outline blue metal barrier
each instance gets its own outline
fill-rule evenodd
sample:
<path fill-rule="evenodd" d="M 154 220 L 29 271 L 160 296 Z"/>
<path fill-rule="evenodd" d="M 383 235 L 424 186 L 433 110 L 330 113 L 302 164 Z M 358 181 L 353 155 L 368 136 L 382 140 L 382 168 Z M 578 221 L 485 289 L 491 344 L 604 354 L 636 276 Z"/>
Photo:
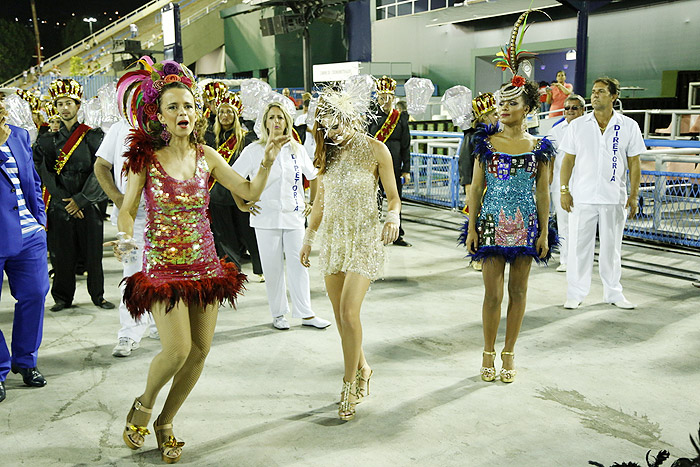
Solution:
<path fill-rule="evenodd" d="M 645 239 L 671 244 L 700 247 L 700 174 L 668 172 L 643 171 L 640 186 L 640 209 L 638 215 L 633 219 L 627 221 L 624 234 L 629 237 Z"/>
<path fill-rule="evenodd" d="M 668 244 L 700 247 L 700 174 L 668 172 L 642 171 L 640 190 L 639 214 L 633 219 L 627 221 L 624 233 L 626 237 L 652 240 Z M 410 200 L 457 209 L 463 208 L 458 169 L 458 157 L 438 155 L 411 153 L 411 182 L 403 187 L 403 198 Z"/>
<path fill-rule="evenodd" d="M 440 155 L 435 155 L 411 153 L 411 182 L 404 185 L 402 194 L 403 198 L 456 209 L 459 198 L 459 181 L 457 157 Z"/>
<path fill-rule="evenodd" d="M 644 139 L 646 147 L 659 147 L 682 148 L 700 148 L 700 142 L 691 140 L 678 140 L 656 139 Z"/>

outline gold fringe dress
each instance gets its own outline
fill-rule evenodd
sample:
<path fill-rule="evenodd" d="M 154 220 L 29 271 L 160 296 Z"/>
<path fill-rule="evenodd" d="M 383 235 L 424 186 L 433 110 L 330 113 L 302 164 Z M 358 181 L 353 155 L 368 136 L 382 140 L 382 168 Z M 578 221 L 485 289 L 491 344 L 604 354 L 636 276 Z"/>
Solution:
<path fill-rule="evenodd" d="M 384 249 L 381 239 L 380 213 L 377 202 L 378 180 L 376 175 L 378 163 L 373 153 L 367 136 L 358 132 L 344 147 L 329 147 L 331 152 L 328 165 L 323 176 L 324 200 L 323 219 L 318 231 L 321 235 L 320 257 L 319 261 L 321 270 L 324 276 L 341 272 L 345 273 L 354 272 L 373 281 L 382 274 L 384 263 Z"/>

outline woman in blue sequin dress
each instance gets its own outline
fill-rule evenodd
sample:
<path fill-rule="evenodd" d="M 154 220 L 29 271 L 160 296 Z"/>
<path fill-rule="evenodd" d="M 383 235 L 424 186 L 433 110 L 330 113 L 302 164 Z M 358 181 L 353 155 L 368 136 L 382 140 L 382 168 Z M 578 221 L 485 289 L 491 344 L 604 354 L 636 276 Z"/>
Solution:
<path fill-rule="evenodd" d="M 548 164 L 554 150 L 547 138 L 538 140 L 524 131 L 523 125 L 526 115 L 538 108 L 536 84 L 523 81 L 522 86 L 508 85 L 501 89 L 502 98 L 499 104 L 499 120 L 503 130 L 496 133 L 496 128 L 481 126 L 473 137 L 475 160 L 469 205 L 469 210 L 476 222 L 465 224 L 462 240 L 466 245 L 472 260 L 483 260 L 483 275 L 485 293 L 482 311 L 484 346 L 481 374 L 484 381 L 493 381 L 496 375 L 494 363 L 495 355 L 494 347 L 501 315 L 505 265 L 510 264 L 508 287 L 508 304 L 505 346 L 501 355 L 503 362 L 500 376 L 503 382 L 512 382 L 516 372 L 513 365 L 513 352 L 524 315 L 529 273 L 533 257 L 538 262 L 546 262 L 550 254 L 549 247 L 556 239 L 548 230 L 549 207 L 548 178 Z"/>

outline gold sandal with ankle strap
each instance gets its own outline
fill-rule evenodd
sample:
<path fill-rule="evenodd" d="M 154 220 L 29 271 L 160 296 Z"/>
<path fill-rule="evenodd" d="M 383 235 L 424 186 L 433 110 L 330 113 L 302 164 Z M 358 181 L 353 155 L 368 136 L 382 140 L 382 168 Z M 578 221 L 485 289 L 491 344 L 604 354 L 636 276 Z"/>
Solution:
<path fill-rule="evenodd" d="M 355 414 L 356 397 L 355 395 L 356 391 L 354 387 L 354 381 L 348 382 L 343 380 L 343 384 L 341 392 L 341 398 L 338 410 L 339 418 L 343 420 L 351 420 L 354 418 Z"/>
<path fill-rule="evenodd" d="M 179 441 L 172 435 L 168 435 L 166 440 L 166 436 L 161 433 L 165 430 L 172 430 L 173 425 L 171 424 L 157 425 L 158 419 L 154 421 L 153 427 L 156 437 L 158 447 L 161 452 L 162 460 L 166 463 L 170 464 L 178 462 L 181 459 L 182 449 L 185 443 Z"/>
<path fill-rule="evenodd" d="M 481 379 L 486 382 L 490 382 L 494 381 L 496 377 L 496 373 L 495 366 L 487 367 L 482 366 L 480 370 Z M 483 351 L 483 355 L 486 355 L 495 357 L 497 352 L 493 351 Z"/>
<path fill-rule="evenodd" d="M 368 376 L 365 379 L 362 374 L 362 370 L 367 367 L 366 365 L 361 368 L 357 370 L 356 375 L 355 381 L 356 389 L 356 404 L 359 404 L 364 398 L 370 394 L 369 386 L 370 380 L 373 374 L 373 370 L 371 368 Z"/>
<path fill-rule="evenodd" d="M 146 425 L 136 425 L 131 422 L 136 411 L 142 412 L 148 415 L 148 418 L 145 423 L 147 424 L 153 409 L 147 408 L 136 398 L 127 416 L 125 429 L 123 433 L 123 440 L 128 447 L 135 450 L 141 448 L 144 443 L 146 435 L 151 434 Z"/>
<path fill-rule="evenodd" d="M 506 369 L 502 367 L 500 373 L 500 378 L 503 383 L 512 383 L 516 377 L 517 371 L 516 369 Z M 514 352 L 501 351 L 501 357 L 503 360 L 503 356 L 512 356 L 514 360 Z"/>

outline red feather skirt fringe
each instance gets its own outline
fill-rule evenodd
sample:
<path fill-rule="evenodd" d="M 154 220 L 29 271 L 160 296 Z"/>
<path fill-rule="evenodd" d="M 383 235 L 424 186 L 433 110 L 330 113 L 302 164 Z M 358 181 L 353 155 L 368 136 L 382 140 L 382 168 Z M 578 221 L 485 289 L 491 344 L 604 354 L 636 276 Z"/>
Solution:
<path fill-rule="evenodd" d="M 217 302 L 221 304 L 225 302 L 235 306 L 235 300 L 237 296 L 245 287 L 246 275 L 240 272 L 234 263 L 222 263 L 224 274 L 220 277 L 208 277 L 200 279 L 191 279 L 173 280 L 157 285 L 141 271 L 122 280 L 125 284 L 124 301 L 129 312 L 134 319 L 138 319 L 144 314 L 150 311 L 153 304 L 161 302 L 166 303 L 166 313 L 172 310 L 180 300 L 189 305 L 199 305 L 204 306 Z"/>

